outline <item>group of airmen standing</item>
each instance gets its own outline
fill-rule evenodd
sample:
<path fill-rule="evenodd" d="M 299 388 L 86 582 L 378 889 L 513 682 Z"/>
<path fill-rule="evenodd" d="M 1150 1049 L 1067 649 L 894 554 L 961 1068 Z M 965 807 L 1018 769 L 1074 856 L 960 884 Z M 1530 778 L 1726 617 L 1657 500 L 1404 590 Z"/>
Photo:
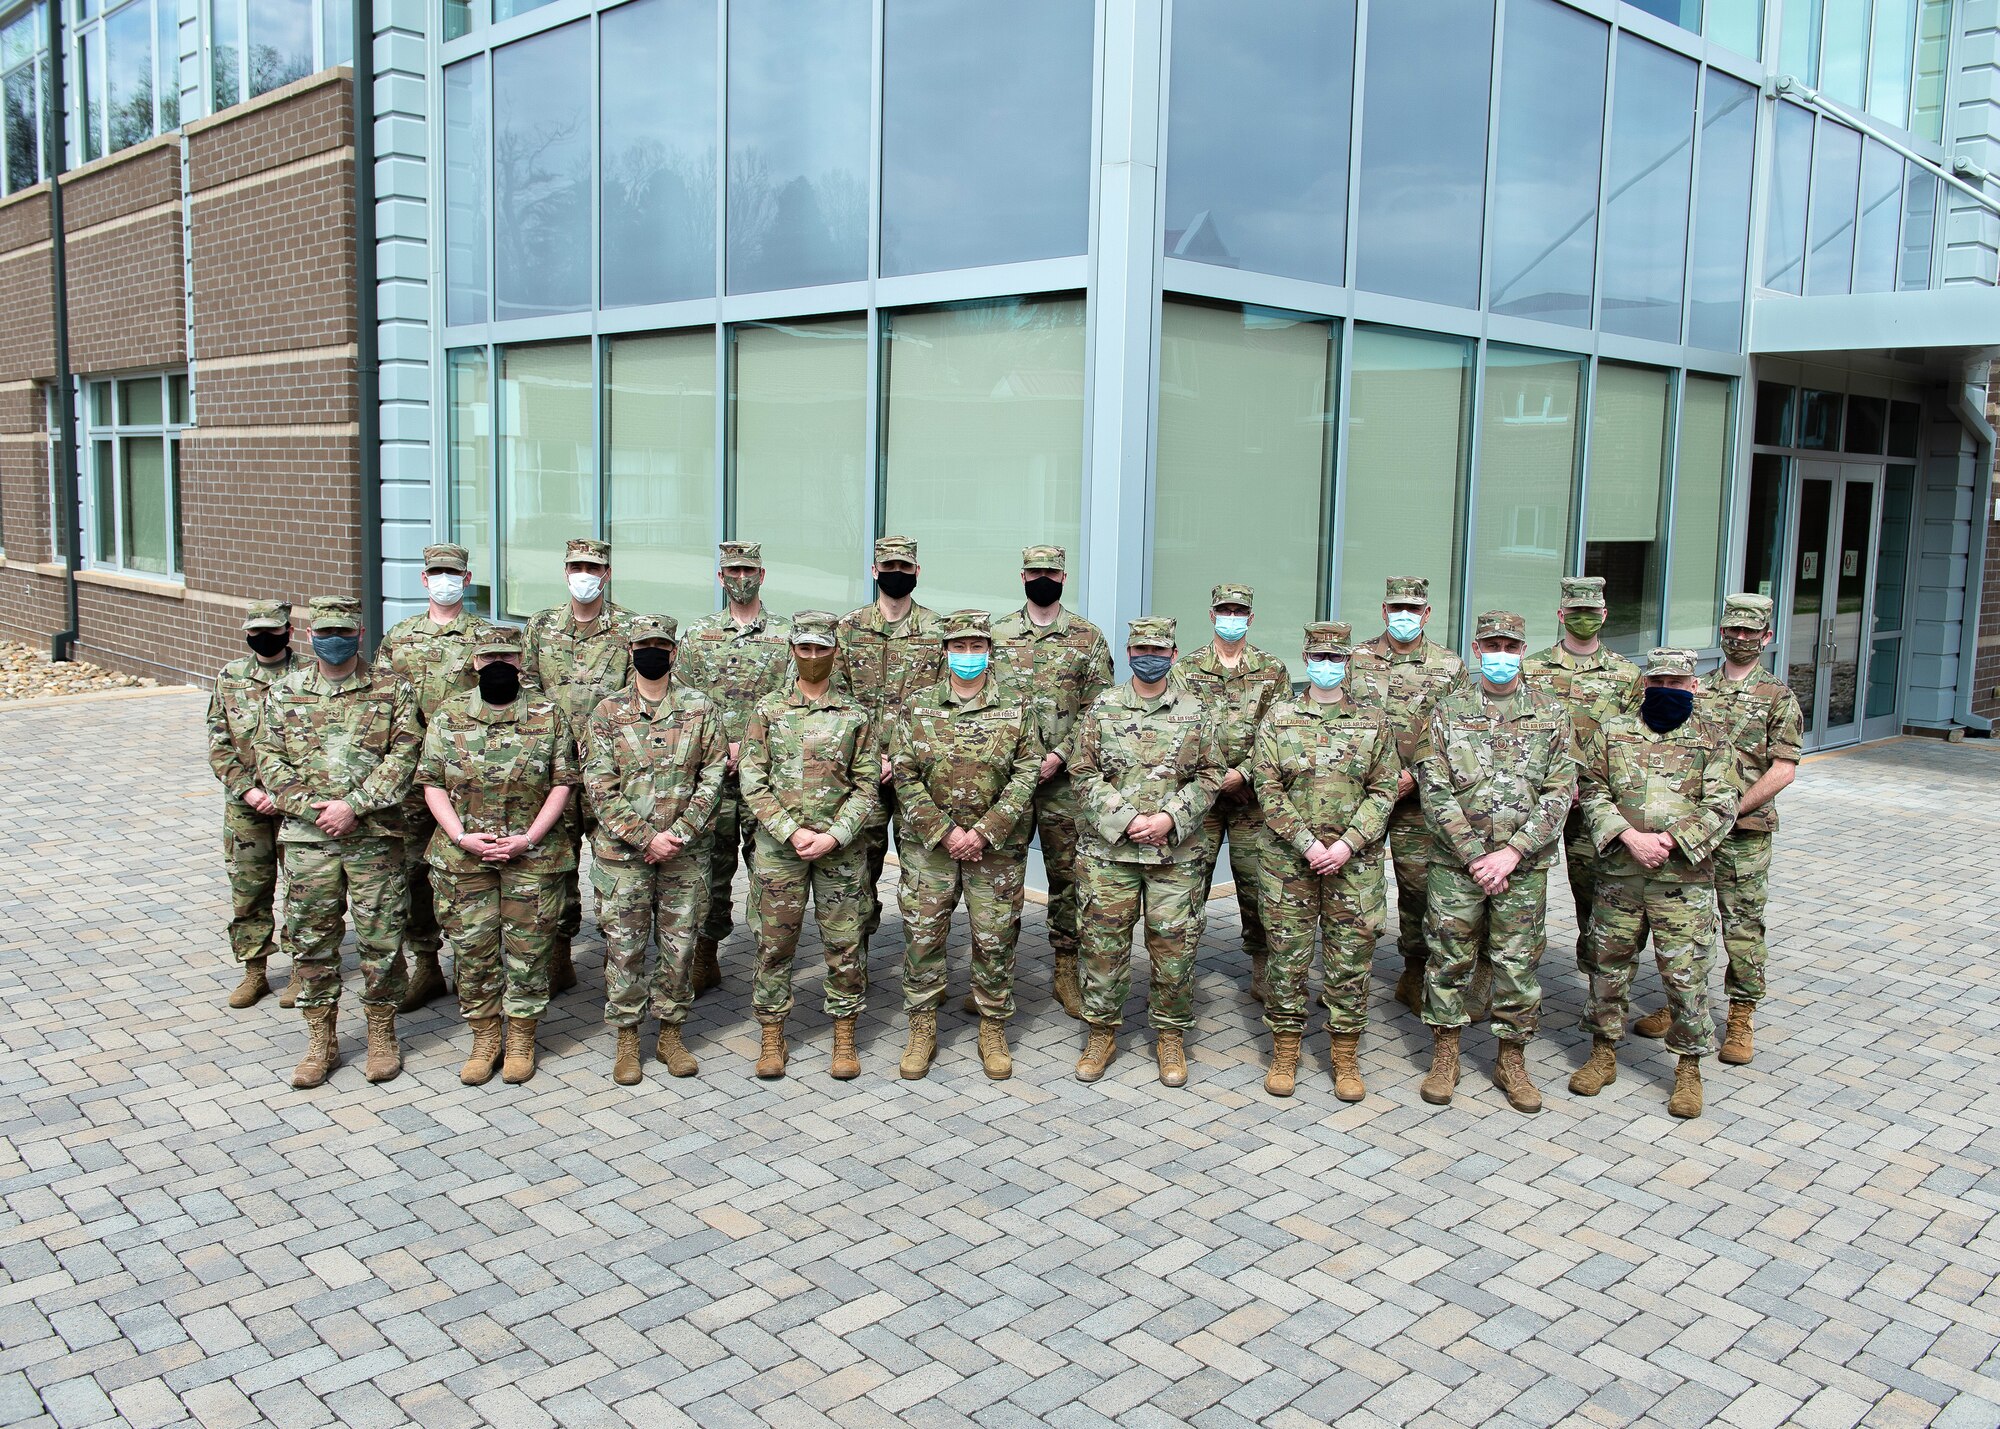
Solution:
<path fill-rule="evenodd" d="M 913 600 L 921 569 L 914 540 L 886 536 L 874 545 L 875 601 L 848 614 L 768 612 L 757 543 L 721 543 L 722 609 L 687 626 L 612 603 L 610 546 L 573 539 L 563 553 L 570 600 L 510 629 L 467 612 L 468 552 L 448 543 L 424 549 L 428 609 L 394 625 L 366 665 L 358 601 L 323 597 L 309 607 L 310 657 L 294 656 L 289 605 L 253 603 L 243 626 L 251 653 L 221 671 L 209 711 L 211 765 L 223 783 L 238 1009 L 266 997 L 274 947 L 293 961 L 280 1003 L 302 1009 L 309 1040 L 292 1085 L 318 1086 L 341 1061 L 336 1026 L 344 914 L 357 927 L 369 1081 L 401 1071 L 396 1018 L 447 992 L 438 953 L 448 937 L 471 1047 L 462 1082 L 527 1081 L 549 997 L 576 984 L 580 850 L 588 839 L 617 1083 L 642 1079 L 641 1024 L 656 1019 L 655 1057 L 676 1077 L 698 1072 L 681 1030 L 696 996 L 718 986 L 739 856 L 747 866 L 759 1078 L 785 1074 L 795 954 L 810 901 L 824 950 L 832 1077 L 851 1078 L 892 825 L 904 932 L 902 1077 L 923 1078 L 937 1053 L 952 912 L 966 908 L 978 1054 L 987 1077 L 1005 1079 L 1030 840 L 1042 849 L 1056 1000 L 1087 1029 L 1076 1077 L 1095 1082 L 1117 1054 L 1138 927 L 1151 965 L 1148 1009 L 1160 1082 L 1184 1086 L 1197 948 L 1220 854 L 1227 845 L 1252 984 L 1272 1039 L 1265 1091 L 1290 1097 L 1299 1075 L 1316 950 L 1336 1096 L 1358 1102 L 1372 951 L 1388 920 L 1384 850 L 1398 888 L 1399 1000 L 1433 1029 L 1424 1101 L 1452 1101 L 1464 1026 L 1489 1019 L 1499 1046 L 1492 1079 L 1518 1111 L 1541 1107 L 1522 1055 L 1539 1022 L 1549 871 L 1561 850 L 1575 902 L 1593 1050 L 1568 1087 L 1589 1097 L 1614 1080 L 1637 958 L 1651 935 L 1667 1003 L 1631 1027 L 1678 1057 L 1669 1111 L 1700 1114 L 1700 1060 L 1717 1049 L 1707 984 L 1718 949 L 1727 949 L 1725 1062 L 1749 1063 L 1766 958 L 1763 917 L 1775 808 L 1801 757 L 1798 701 L 1759 661 L 1773 634 L 1769 598 L 1730 595 L 1721 626 L 1722 668 L 1698 682 L 1692 650 L 1653 649 L 1643 669 L 1603 646 L 1604 581 L 1563 579 L 1557 644 L 1528 656 L 1522 616 L 1497 610 L 1477 617 L 1470 668 L 1425 632 L 1432 613 L 1424 577 L 1388 580 L 1380 635 L 1357 643 L 1347 622 L 1308 623 L 1297 690 L 1283 661 L 1252 644 L 1253 588 L 1222 583 L 1211 592 L 1212 639 L 1183 656 L 1172 618 L 1132 619 L 1120 684 L 1103 633 L 1063 604 L 1067 553 L 1052 544 L 1024 549 L 1020 609 L 939 614 Z M 281 927 L 273 912 L 281 862 L 286 889 Z"/>

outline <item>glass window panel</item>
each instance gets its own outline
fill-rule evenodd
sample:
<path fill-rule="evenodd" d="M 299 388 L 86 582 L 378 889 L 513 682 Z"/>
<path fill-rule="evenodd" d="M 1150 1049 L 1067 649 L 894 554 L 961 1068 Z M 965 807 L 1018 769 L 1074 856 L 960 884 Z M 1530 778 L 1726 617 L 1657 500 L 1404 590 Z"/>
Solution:
<path fill-rule="evenodd" d="M 1608 331 L 1665 342 L 1679 342 L 1686 261 L 1697 66 L 1691 61 L 1628 33 L 1620 35 L 1604 230 L 1603 294 L 1600 323 Z"/>
<path fill-rule="evenodd" d="M 1776 574 L 1781 567 L 1785 497 L 1786 458 L 1761 453 L 1753 456 L 1746 524 L 1746 538 L 1743 577 L 1737 588 L 1777 599 Z"/>
<path fill-rule="evenodd" d="M 568 600 L 562 566 L 566 540 L 599 533 L 590 345 L 586 341 L 506 348 L 500 354 L 501 441 L 500 446 L 501 575 L 505 579 L 499 609 L 516 620 Z"/>
<path fill-rule="evenodd" d="M 78 68 L 82 82 L 83 142 L 84 159 L 88 161 L 101 157 L 103 153 L 105 116 L 103 59 L 104 37 L 101 26 L 84 31 L 80 36 Z"/>
<path fill-rule="evenodd" d="M 866 276 L 872 21 L 870 0 L 826 0 L 805 8 L 786 0 L 731 0 L 728 54 L 728 290 L 747 292 L 860 279 Z"/>
<path fill-rule="evenodd" d="M 484 349 L 460 349 L 447 354 L 448 402 L 449 521 L 452 541 L 467 548 L 476 608 L 491 612 L 495 570 L 493 541 L 492 418 L 489 367 Z"/>
<path fill-rule="evenodd" d="M 94 425 L 101 428 L 114 425 L 112 410 L 113 383 L 107 380 L 90 384 L 91 406 L 91 420 Z"/>
<path fill-rule="evenodd" d="M 158 100 L 155 132 L 164 132 L 178 127 L 180 98 L 177 5 L 174 0 L 154 0 L 156 83 Z"/>
<path fill-rule="evenodd" d="M 925 603 L 940 611 L 971 607 L 1003 612 L 1019 603 L 1020 549 L 1046 541 L 1080 554 L 1085 348 L 1084 302 L 1079 298 L 1007 299 L 892 315 L 887 330 L 887 416 L 884 461 L 884 530 L 914 538 L 930 559 L 924 575 Z"/>
<path fill-rule="evenodd" d="M 243 98 L 241 87 L 241 33 L 240 0 L 213 0 L 210 10 L 212 105 L 217 110 L 232 106 Z"/>
<path fill-rule="evenodd" d="M 42 108 L 37 90 L 37 80 L 41 65 L 31 60 L 20 64 L 0 79 L 0 103 L 4 103 L 4 133 L 0 133 L 0 147 L 5 149 L 5 170 L 0 175 L 0 192 L 13 192 L 39 181 L 43 152 Z M 32 11 L 10 26 L 10 31 L 24 31 L 33 23 L 36 12 Z"/>
<path fill-rule="evenodd" d="M 1554 614 L 1561 577 L 1570 569 L 1572 514 L 1585 358 L 1491 346 L 1488 351 L 1479 427 L 1478 484 L 1475 496 L 1468 609 L 1474 612 L 1495 609 L 1515 611 L 1526 619 L 1531 650 L 1552 642 L 1557 634 Z"/>
<path fill-rule="evenodd" d="M 353 0 L 322 0 L 321 6 L 323 19 L 321 51 L 318 63 L 321 68 L 351 63 L 353 56 L 354 29 Z"/>
<path fill-rule="evenodd" d="M 1851 283 L 1861 144 L 1859 132 L 1822 119 L 1814 152 L 1809 237 L 1804 290 L 1807 296 L 1846 294 Z"/>
<path fill-rule="evenodd" d="M 1868 59 L 1870 20 L 1870 0 L 1824 0 L 1819 88 L 1830 98 L 1857 109 L 1863 106 Z M 1885 4 L 1908 3 L 1908 0 L 1885 0 Z"/>
<path fill-rule="evenodd" d="M 1881 0 L 1874 14 L 1874 41 L 1870 57 L 1867 90 L 1867 111 L 1897 127 L 1907 127 L 1909 116 L 1913 59 L 1918 11 L 1914 0 Z"/>
<path fill-rule="evenodd" d="M 95 559 L 105 564 L 116 564 L 118 555 L 117 534 L 116 485 L 117 479 L 113 442 L 107 439 L 92 442 L 92 461 L 95 491 L 94 509 L 92 513 Z"/>
<path fill-rule="evenodd" d="M 150 377 L 124 380 L 117 384 L 119 416 L 119 424 L 125 426 L 159 426 L 163 418 L 161 379 Z"/>
<path fill-rule="evenodd" d="M 1911 548 L 1912 502 L 1915 468 L 1906 464 L 1886 467 L 1882 511 L 1878 540 L 1872 633 L 1878 635 L 1902 631 L 1905 619 L 1906 582 Z"/>
<path fill-rule="evenodd" d="M 1930 286 L 1939 181 L 1934 174 L 1916 163 L 1906 165 L 1899 288 L 1903 290 L 1923 290 Z"/>
<path fill-rule="evenodd" d="M 1951 27 L 1951 0 L 1919 0 L 1915 80 L 1912 92 L 1910 128 L 1935 143 L 1942 139 L 1948 57 Z"/>
<path fill-rule="evenodd" d="M 512 18 L 518 15 L 524 14 L 551 2 L 551 0 L 493 0 L 493 15 L 496 22 Z"/>
<path fill-rule="evenodd" d="M 606 458 L 609 480 L 609 531 L 618 571 L 619 601 L 630 609 L 688 617 L 713 607 L 716 535 L 716 335 L 712 327 L 692 331 L 612 340 L 606 346 Z"/>
<path fill-rule="evenodd" d="M 1699 32 L 1701 21 L 1701 0 L 1629 0 L 1634 8 L 1650 13 L 1688 30 Z"/>
<path fill-rule="evenodd" d="M 479 56 L 456 63 L 445 70 L 445 161 L 446 319 L 448 326 L 487 322 L 489 313 L 488 162 L 487 147 L 488 101 L 485 57 Z"/>
<path fill-rule="evenodd" d="M 1631 656 L 1651 647 L 1658 636 L 1661 574 L 1661 502 L 1668 429 L 1670 372 L 1606 362 L 1599 364 L 1592 406 L 1590 455 L 1587 480 L 1585 574 L 1605 577 L 1608 612 L 1601 638 L 1613 649 Z"/>
<path fill-rule="evenodd" d="M 602 134 L 603 306 L 610 307 L 713 296 L 715 287 L 716 79 L 715 0 L 637 0 L 602 14 Z"/>
<path fill-rule="evenodd" d="M 1799 412 L 1796 444 L 1801 448 L 1832 450 L 1838 448 L 1842 405 L 1842 397 L 1839 393 L 1805 389 L 1802 394 Z"/>
<path fill-rule="evenodd" d="M 151 0 L 135 0 L 106 17 L 103 33 L 106 45 L 109 101 L 108 152 L 115 152 L 154 135 L 153 22 Z"/>
<path fill-rule="evenodd" d="M 1810 85 L 1816 83 L 1819 74 L 1818 51 L 1821 22 L 1822 0 L 1783 0 L 1778 72 L 1800 78 Z"/>
<path fill-rule="evenodd" d="M 1708 38 L 1736 52 L 1754 59 L 1761 56 L 1764 16 L 1761 0 L 1706 0 L 1704 26 Z"/>
<path fill-rule="evenodd" d="M 474 8 L 469 0 L 444 0 L 444 39 L 448 41 L 469 33 L 475 26 Z"/>
<path fill-rule="evenodd" d="M 1885 398 L 1854 395 L 1847 398 L 1843 450 L 1856 454 L 1877 455 L 1884 453 L 1888 406 Z"/>
<path fill-rule="evenodd" d="M 1897 401 L 1891 403 L 1887 439 L 1887 452 L 1890 456 L 1915 458 L 1919 451 L 1919 432 L 1921 420 L 1921 407 L 1915 403 Z"/>
<path fill-rule="evenodd" d="M 1357 635 L 1376 629 L 1387 577 L 1408 574 L 1429 577 L 1434 609 L 1430 637 L 1456 649 L 1459 634 L 1457 600 L 1463 493 L 1469 442 L 1471 344 L 1467 341 L 1357 325 L 1348 406 L 1348 456 L 1344 482 L 1338 617 L 1352 622 Z"/>
<path fill-rule="evenodd" d="M 496 317 L 502 320 L 581 310 L 591 305 L 591 38 L 589 21 L 580 21 L 505 46 L 494 53 L 494 152 L 497 273 Z"/>
<path fill-rule="evenodd" d="M 167 420 L 170 425 L 184 425 L 188 424 L 189 396 L 188 377 L 184 374 L 175 374 L 167 378 L 168 411 Z"/>
<path fill-rule="evenodd" d="M 1766 245 L 1763 268 L 1763 287 L 1798 294 L 1802 287 L 1806 230 L 1808 185 L 1811 169 L 1814 121 L 1811 112 L 1783 101 L 1776 106 L 1774 148 L 1769 177 L 1769 204 L 1766 219 Z"/>
<path fill-rule="evenodd" d="M 260 95 L 313 72 L 313 0 L 248 0 L 248 78 L 250 98 Z"/>
<path fill-rule="evenodd" d="M 153 574 L 169 574 L 171 566 L 168 478 L 163 438 L 157 436 L 120 438 L 121 488 L 121 520 L 124 567 Z"/>
<path fill-rule="evenodd" d="M 1874 640 L 1869 665 L 1865 717 L 1872 720 L 1895 714 L 1899 687 L 1901 641 L 1900 637 Z"/>
<path fill-rule="evenodd" d="M 1668 644 L 1704 649 L 1717 643 L 1723 532 L 1732 464 L 1730 434 L 1734 383 L 1727 379 L 1689 374 L 1685 380 L 1677 443 L 1669 581 Z"/>
<path fill-rule="evenodd" d="M 1489 0 L 1435 0 L 1372 7 L 1368 29 L 1359 209 L 1356 217 L 1358 285 L 1368 290 L 1468 308 L 1478 304 L 1494 7 Z"/>
<path fill-rule="evenodd" d="M 733 335 L 730 537 L 761 542 L 769 574 L 762 596 L 781 615 L 808 608 L 844 613 L 868 598 L 866 571 L 873 534 L 868 528 L 866 434 L 867 330 L 859 317 L 806 323 L 738 326 Z"/>
<path fill-rule="evenodd" d="M 1518 0 L 1508 7 L 1503 57 L 1488 305 L 1494 311 L 1587 327 L 1590 319 L 1609 27 L 1554 0 Z"/>
<path fill-rule="evenodd" d="M 39 18 L 39 5 L 22 11 L 13 19 L 0 26 L 0 69 L 9 68 L 26 60 L 40 49 Z"/>
<path fill-rule="evenodd" d="M 1853 291 L 1857 293 L 1884 292 L 1894 290 L 1900 257 L 1899 240 L 1905 160 L 1888 147 L 1870 140 L 1864 146 L 1860 177 L 1860 214 L 1854 265 Z"/>
<path fill-rule="evenodd" d="M 1778 383 L 1760 382 L 1757 387 L 1757 399 L 1753 439 L 1758 445 L 1791 446 L 1791 428 L 1795 389 Z"/>
<path fill-rule="evenodd" d="M 168 473 L 167 479 L 170 520 L 169 570 L 173 573 L 181 572 L 183 567 L 181 481 L 181 447 L 177 440 L 168 440 L 165 445 Z"/>
<path fill-rule="evenodd" d="M 1344 284 L 1355 8 L 1351 0 L 1275 0 L 1247 7 L 1236 0 L 1179 0 L 1174 7 L 1167 163 L 1165 252 L 1174 257 L 1337 285 Z"/>
<path fill-rule="evenodd" d="M 1178 619 L 1183 649 L 1194 650 L 1209 631 L 1209 597 L 1216 582 L 1245 581 L 1258 589 L 1254 643 L 1296 665 L 1304 624 L 1318 617 L 1333 428 L 1330 407 L 1336 345 L 1332 325 L 1257 308 L 1220 308 L 1170 300 L 1163 307 L 1149 609 Z"/>
<path fill-rule="evenodd" d="M 1710 68 L 1706 77 L 1700 160 L 1695 199 L 1688 342 L 1693 346 L 1733 352 L 1740 350 L 1747 269 L 1753 160 L 1756 140 L 1757 89 Z"/>

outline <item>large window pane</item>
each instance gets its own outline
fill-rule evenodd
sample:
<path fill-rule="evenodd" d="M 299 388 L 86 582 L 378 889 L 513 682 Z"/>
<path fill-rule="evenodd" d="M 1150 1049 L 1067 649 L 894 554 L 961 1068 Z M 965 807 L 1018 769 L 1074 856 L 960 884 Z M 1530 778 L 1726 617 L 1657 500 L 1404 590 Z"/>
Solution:
<path fill-rule="evenodd" d="M 164 439 L 158 436 L 120 438 L 121 504 L 123 563 L 129 569 L 163 575 L 171 571 L 169 490 Z"/>
<path fill-rule="evenodd" d="M 248 25 L 249 97 L 260 95 L 313 72 L 313 0 L 248 0 Z"/>
<path fill-rule="evenodd" d="M 1689 374 L 1685 382 L 1680 419 L 1673 506 L 1668 644 L 1703 649 L 1715 644 L 1725 507 L 1732 464 L 1730 442 L 1733 383 L 1727 379 Z"/>
<path fill-rule="evenodd" d="M 729 7 L 728 150 L 728 290 L 744 292 L 854 280 L 866 276 L 872 21 L 870 0 L 823 0 L 805 7 L 788 0 L 733 0 Z"/>
<path fill-rule="evenodd" d="M 1915 80 L 1912 93 L 1910 128 L 1920 135 L 1935 142 L 1941 140 L 1951 23 L 1951 0 L 1919 0 Z"/>
<path fill-rule="evenodd" d="M 1494 7 L 1489 0 L 1433 0 L 1372 7 L 1368 30 L 1359 211 L 1356 216 L 1358 285 L 1368 290 L 1469 308 L 1478 304 Z"/>
<path fill-rule="evenodd" d="M 1767 288 L 1798 294 L 1802 288 L 1806 229 L 1808 182 L 1810 177 L 1814 122 L 1811 112 L 1783 101 L 1776 106 L 1774 150 L 1769 177 L 1769 203 L 1766 221 L 1766 241 L 1762 283 Z"/>
<path fill-rule="evenodd" d="M 484 323 L 489 319 L 488 158 L 487 151 L 488 93 L 485 58 L 479 55 L 445 69 L 445 168 L 446 324 Z"/>
<path fill-rule="evenodd" d="M 1491 609 L 1512 610 L 1527 619 L 1530 648 L 1540 648 L 1556 638 L 1555 611 L 1562 576 L 1569 570 L 1573 504 L 1585 359 L 1578 356 L 1493 347 L 1489 348 L 1479 424 L 1478 483 L 1475 499 L 1468 608 L 1475 613 Z"/>
<path fill-rule="evenodd" d="M 1874 40 L 1870 60 L 1866 103 L 1869 113 L 1901 128 L 1908 124 L 1917 17 L 1915 0 L 1880 0 L 1874 18 Z"/>
<path fill-rule="evenodd" d="M 1179 619 L 1182 648 L 1192 650 L 1208 637 L 1210 592 L 1218 581 L 1242 581 L 1257 588 L 1255 643 L 1289 661 L 1297 658 L 1304 623 L 1318 618 L 1332 438 L 1331 411 L 1335 349 L 1332 325 L 1259 309 L 1218 308 L 1168 300 L 1163 314 L 1149 610 Z"/>
<path fill-rule="evenodd" d="M 608 517 L 620 603 L 638 611 L 675 614 L 683 620 L 711 609 L 713 602 L 716 522 L 715 409 L 716 354 L 713 328 L 688 332 L 611 340 L 605 350 L 605 444 L 609 478 Z"/>
<path fill-rule="evenodd" d="M 1778 72 L 1802 79 L 1808 84 L 1816 84 L 1819 73 L 1818 56 L 1822 0 L 1782 0 Z"/>
<path fill-rule="evenodd" d="M 1468 341 L 1362 326 L 1356 328 L 1347 421 L 1348 454 L 1342 494 L 1343 524 L 1338 618 L 1352 622 L 1358 636 L 1377 627 L 1387 577 L 1406 574 L 1429 577 L 1434 612 L 1429 634 L 1455 648 L 1459 637 L 1457 602 L 1462 501 L 1469 443 L 1470 374 L 1473 348 Z"/>
<path fill-rule="evenodd" d="M 153 61 L 154 30 L 151 0 L 134 0 L 106 18 L 104 29 L 109 100 L 109 135 L 107 152 L 114 152 L 147 139 L 155 132 Z"/>
<path fill-rule="evenodd" d="M 117 492 L 117 472 L 114 442 L 109 439 L 98 439 L 91 444 L 94 485 L 94 508 L 90 514 L 94 538 L 93 544 L 95 560 L 106 564 L 115 564 L 118 559 Z"/>
<path fill-rule="evenodd" d="M 518 620 L 568 599 L 563 570 L 563 547 L 570 538 L 596 535 L 599 530 L 590 348 L 586 341 L 508 348 L 500 356 L 501 415 L 500 486 L 504 591 L 500 609 Z"/>
<path fill-rule="evenodd" d="M 1746 518 L 1743 575 L 1736 588 L 1776 599 L 1776 579 L 1782 563 L 1787 459 L 1772 454 L 1760 453 L 1753 455 Z"/>
<path fill-rule="evenodd" d="M 589 21 L 581 21 L 508 45 L 494 53 L 497 288 L 497 319 L 521 318 L 588 308 L 591 296 L 591 38 Z"/>
<path fill-rule="evenodd" d="M 1620 35 L 1604 231 L 1602 327 L 1608 331 L 1665 342 L 1679 342 L 1687 240 L 1697 65 L 1628 33 Z"/>
<path fill-rule="evenodd" d="M 1087 248 L 1095 7 L 1072 0 L 1017 0 L 1000 7 L 977 0 L 892 0 L 885 8 L 882 168 L 881 269 L 886 274 L 907 274 L 1080 254 Z"/>
<path fill-rule="evenodd" d="M 1703 21 L 1708 38 L 1740 54 L 1755 58 L 1761 56 L 1764 15 L 1761 0 L 1707 0 Z"/>
<path fill-rule="evenodd" d="M 213 108 L 218 111 L 238 103 L 243 97 L 241 85 L 241 29 L 240 0 L 212 0 L 210 8 L 210 63 L 213 80 L 211 92 Z"/>
<path fill-rule="evenodd" d="M 1671 374 L 1665 371 L 1600 362 L 1592 407 L 1591 445 L 1587 480 L 1586 575 L 1605 577 L 1609 613 L 1601 636 L 1612 649 L 1631 655 L 1651 647 L 1658 635 L 1660 588 L 1660 516 Z"/>
<path fill-rule="evenodd" d="M 1630 0 L 1634 7 L 1655 15 L 1688 30 L 1699 31 L 1701 22 L 1701 0 Z"/>
<path fill-rule="evenodd" d="M 1701 143 L 1701 159 L 1696 189 L 1688 341 L 1693 346 L 1736 352 L 1741 343 L 1757 109 L 1757 89 L 1712 69 L 1707 72 Z"/>
<path fill-rule="evenodd" d="M 769 576 L 762 596 L 774 611 L 788 615 L 804 607 L 842 613 L 867 599 L 866 569 L 873 535 L 867 528 L 866 402 L 867 348 L 865 320 L 854 318 L 809 323 L 741 326 L 733 332 L 731 495 L 730 537 L 761 542 Z"/>
<path fill-rule="evenodd" d="M 154 133 L 165 132 L 178 127 L 180 94 L 179 67 L 178 7 L 174 0 L 153 0 L 156 69 L 154 80 L 157 102 Z"/>
<path fill-rule="evenodd" d="M 1928 289 L 1930 282 L 1939 180 L 1930 171 L 1915 163 L 1909 163 L 1906 168 L 1900 269 L 1898 287 L 1904 290 Z"/>
<path fill-rule="evenodd" d="M 1849 290 L 1853 261 L 1861 140 L 1858 132 L 1822 118 L 1814 150 L 1809 237 L 1804 290 L 1807 296 L 1846 294 Z"/>
<path fill-rule="evenodd" d="M 884 530 L 915 538 L 929 559 L 924 576 L 925 603 L 941 611 L 969 607 L 1000 611 L 1019 603 L 1020 549 L 1041 541 L 1060 545 L 1080 557 L 1084 406 L 1084 302 L 1080 299 L 1013 299 L 896 314 L 888 325 Z"/>
<path fill-rule="evenodd" d="M 1344 283 L 1355 8 L 1352 0 L 1273 0 L 1248 7 L 1237 0 L 1180 0 L 1174 5 L 1168 139 L 1165 249 L 1173 257 L 1339 285 Z"/>
<path fill-rule="evenodd" d="M 600 20 L 602 51 L 602 126 L 603 306 L 612 307 L 713 296 L 715 285 L 716 175 L 715 0 L 639 0 L 604 12 Z"/>
<path fill-rule="evenodd" d="M 447 354 L 448 400 L 449 529 L 451 541 L 466 547 L 474 585 L 474 608 L 490 611 L 496 574 L 493 556 L 492 417 L 489 370 L 485 349 L 460 349 Z"/>
<path fill-rule="evenodd" d="M 1488 278 L 1488 305 L 1494 311 L 1588 327 L 1590 316 L 1609 27 L 1554 0 L 1517 0 L 1509 6 L 1503 55 L 1491 273 Z"/>
<path fill-rule="evenodd" d="M 1870 21 L 1870 0 L 1824 0 L 1819 88 L 1829 97 L 1854 108 L 1862 108 L 1869 53 Z M 1911 0 L 1883 0 L 1890 4 L 1908 4 Z"/>
<path fill-rule="evenodd" d="M 1899 236 L 1903 193 L 1904 159 L 1886 146 L 1870 140 L 1864 144 L 1860 182 L 1860 216 L 1854 262 L 1853 292 L 1860 293 L 1893 291 L 1900 259 Z"/>

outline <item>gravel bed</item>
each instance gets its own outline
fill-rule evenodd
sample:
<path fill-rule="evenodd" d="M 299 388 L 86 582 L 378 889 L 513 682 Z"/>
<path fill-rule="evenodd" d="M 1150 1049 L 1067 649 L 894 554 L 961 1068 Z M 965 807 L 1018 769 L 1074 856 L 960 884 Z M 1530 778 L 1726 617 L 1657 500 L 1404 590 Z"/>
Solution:
<path fill-rule="evenodd" d="M 155 679 L 118 673 L 80 662 L 52 663 L 45 650 L 9 641 L 0 641 L 0 703 L 53 696 L 82 694 L 122 688 L 153 688 L 159 683 Z"/>

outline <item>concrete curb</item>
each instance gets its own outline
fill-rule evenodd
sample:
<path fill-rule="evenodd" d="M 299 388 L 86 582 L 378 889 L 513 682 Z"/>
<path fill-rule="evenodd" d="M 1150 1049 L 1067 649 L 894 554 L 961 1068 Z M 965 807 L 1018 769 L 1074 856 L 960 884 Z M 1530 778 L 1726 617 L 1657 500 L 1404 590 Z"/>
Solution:
<path fill-rule="evenodd" d="M 124 700 L 166 695 L 202 693 L 197 687 L 188 684 L 150 687 L 124 687 L 66 695 L 36 697 L 20 700 L 0 701 L 0 715 L 18 711 L 89 702 Z"/>

